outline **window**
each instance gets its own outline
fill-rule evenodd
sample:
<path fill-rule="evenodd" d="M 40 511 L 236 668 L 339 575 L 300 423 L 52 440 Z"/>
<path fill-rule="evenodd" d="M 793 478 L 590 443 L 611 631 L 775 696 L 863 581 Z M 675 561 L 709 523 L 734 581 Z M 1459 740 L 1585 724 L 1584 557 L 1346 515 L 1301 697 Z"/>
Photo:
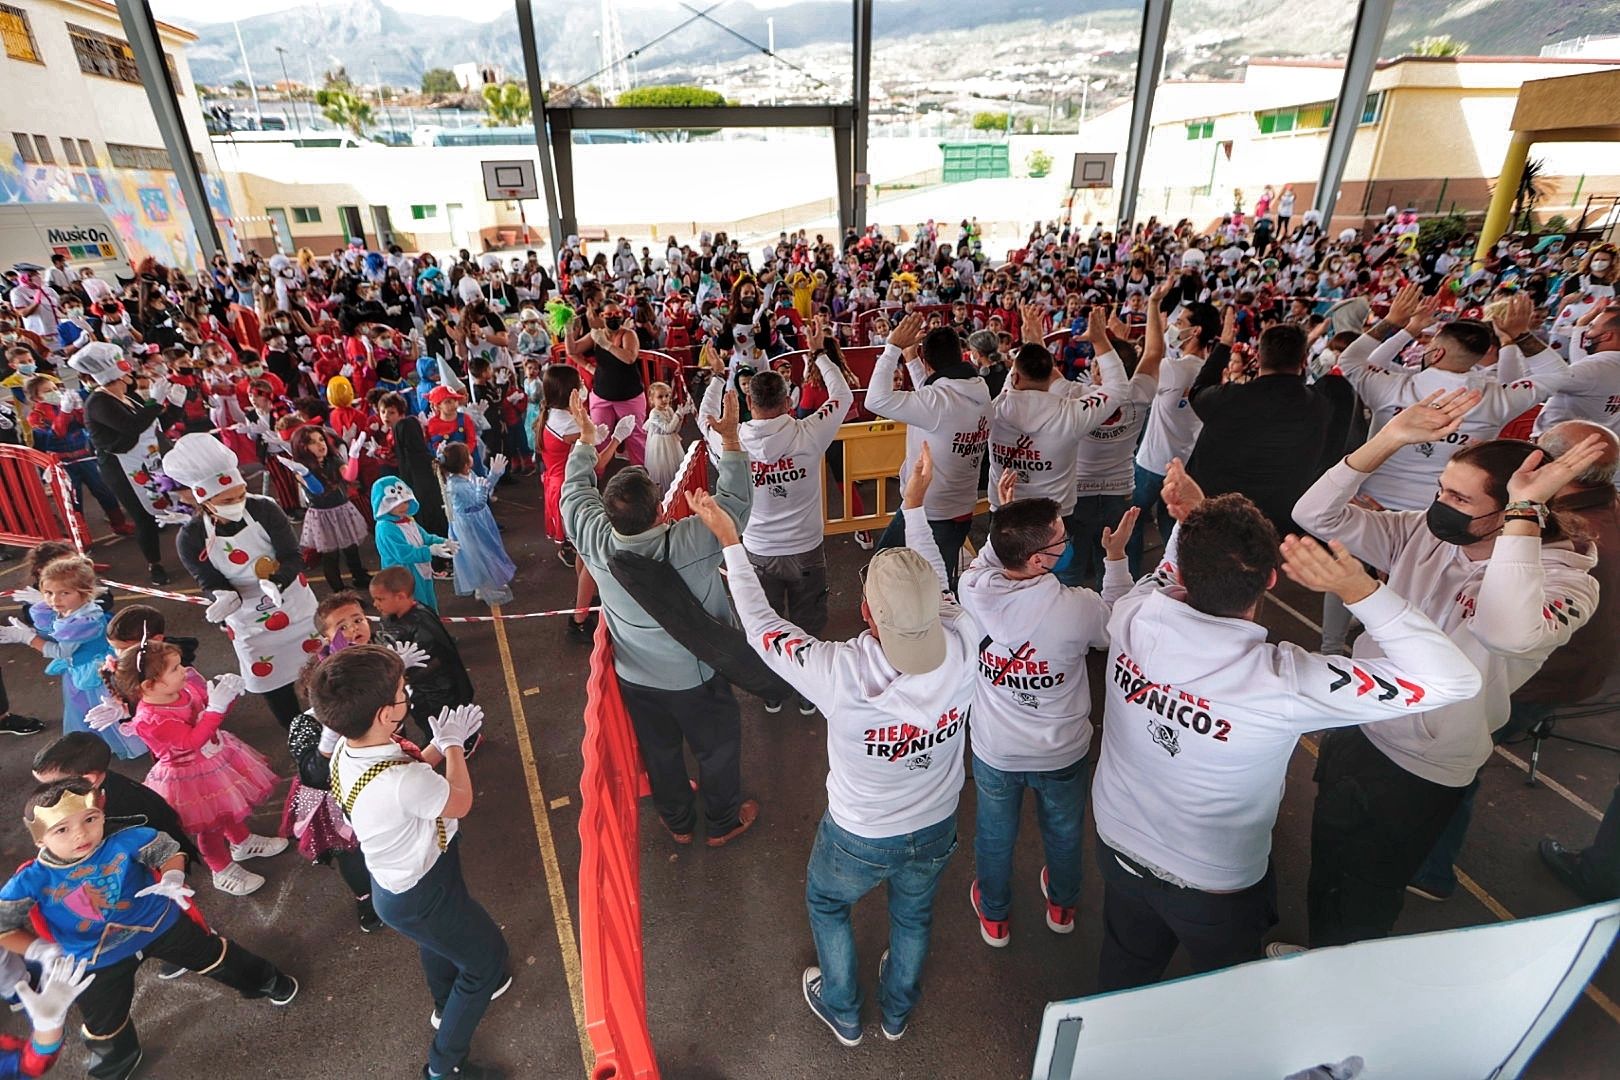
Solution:
<path fill-rule="evenodd" d="M 66 24 L 77 59 L 82 72 L 139 85 L 140 79 L 133 53 L 127 43 L 120 39 L 69 23 Z"/>
<path fill-rule="evenodd" d="M 1205 119 L 1203 120 L 1191 121 L 1186 124 L 1187 137 L 1190 141 L 1213 138 L 1214 130 L 1214 119 Z"/>
<path fill-rule="evenodd" d="M 49 140 L 45 135 L 34 135 L 33 137 L 39 162 L 47 165 L 56 163 Z"/>
<path fill-rule="evenodd" d="M 38 162 L 33 143 L 28 135 L 23 133 L 13 133 L 15 144 L 20 157 L 25 164 L 37 164 Z"/>
<path fill-rule="evenodd" d="M 1375 124 L 1381 119 L 1382 105 L 1384 95 L 1382 91 L 1370 93 L 1366 98 L 1359 123 L 1364 125 Z"/>
<path fill-rule="evenodd" d="M 436 218 L 437 214 L 437 205 L 411 205 L 411 216 L 413 220 L 427 220 Z"/>
<path fill-rule="evenodd" d="M 78 140 L 80 155 L 82 162 L 85 167 L 97 167 L 99 163 L 94 150 L 93 146 L 89 140 L 83 139 Z"/>
<path fill-rule="evenodd" d="M 11 4 L 0 4 L 0 37 L 3 41 L 6 56 L 11 59 L 42 64 L 31 28 L 27 13 Z"/>
<path fill-rule="evenodd" d="M 62 137 L 61 142 L 64 154 L 64 160 L 69 164 L 75 166 L 81 165 L 75 142 L 72 138 L 66 137 Z"/>
<path fill-rule="evenodd" d="M 171 165 L 165 149 L 109 142 L 107 146 L 109 161 L 112 166 L 118 168 L 152 170 L 171 170 Z"/>
<path fill-rule="evenodd" d="M 321 222 L 321 212 L 319 207 L 292 207 L 293 222 L 305 224 Z"/>

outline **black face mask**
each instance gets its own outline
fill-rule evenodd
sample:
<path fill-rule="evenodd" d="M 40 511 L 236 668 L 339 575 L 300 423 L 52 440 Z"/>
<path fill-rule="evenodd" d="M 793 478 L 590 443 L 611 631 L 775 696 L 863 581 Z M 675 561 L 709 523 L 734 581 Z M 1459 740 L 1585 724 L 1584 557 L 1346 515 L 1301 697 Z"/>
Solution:
<path fill-rule="evenodd" d="M 611 330 L 618 330 L 623 324 L 624 320 L 622 316 L 609 316 L 604 319 L 605 326 Z"/>
<path fill-rule="evenodd" d="M 1473 521 L 1492 516 L 1495 512 L 1474 517 L 1436 499 L 1426 511 L 1426 525 L 1437 540 L 1459 546 L 1466 546 L 1485 538 L 1471 533 L 1470 528 Z"/>

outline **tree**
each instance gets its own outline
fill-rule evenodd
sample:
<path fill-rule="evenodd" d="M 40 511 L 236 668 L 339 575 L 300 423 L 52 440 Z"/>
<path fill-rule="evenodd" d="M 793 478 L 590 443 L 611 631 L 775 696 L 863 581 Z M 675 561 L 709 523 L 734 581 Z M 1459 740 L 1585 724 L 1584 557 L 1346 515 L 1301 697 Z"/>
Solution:
<path fill-rule="evenodd" d="M 1529 159 L 1524 166 L 1515 195 L 1513 218 L 1520 230 L 1530 231 L 1532 214 L 1537 206 L 1550 192 L 1550 185 L 1545 176 L 1545 163 L 1543 159 Z"/>
<path fill-rule="evenodd" d="M 1026 159 L 1026 166 L 1029 177 L 1040 178 L 1049 174 L 1053 161 L 1051 155 L 1044 150 L 1036 149 L 1029 154 Z"/>
<path fill-rule="evenodd" d="M 1008 114 L 1004 112 L 976 112 L 972 119 L 972 126 L 975 130 L 986 131 L 1006 131 L 1008 124 Z"/>
<path fill-rule="evenodd" d="M 531 114 L 531 105 L 527 90 L 515 82 L 509 81 L 499 85 L 485 85 L 481 90 L 487 117 L 485 126 L 515 126 L 528 120 Z"/>
<path fill-rule="evenodd" d="M 230 86 L 233 90 L 246 92 L 251 88 L 245 79 L 237 78 L 231 82 Z"/>
<path fill-rule="evenodd" d="M 730 104 L 721 92 L 688 85 L 663 85 L 634 88 L 623 92 L 617 98 L 614 104 L 620 107 L 651 108 L 696 108 L 719 107 Z M 718 129 L 673 128 L 669 129 L 651 129 L 646 133 L 658 140 L 683 142 L 715 134 Z"/>
<path fill-rule="evenodd" d="M 365 130 L 374 122 L 372 106 L 361 98 L 346 89 L 336 88 L 326 88 L 316 92 L 315 101 L 328 121 L 347 129 L 357 137 L 363 137 Z"/>
<path fill-rule="evenodd" d="M 1418 40 L 1410 51 L 1412 55 L 1422 57 L 1453 57 L 1463 55 L 1469 47 L 1466 43 L 1455 41 L 1448 35 L 1428 36 Z"/>
<path fill-rule="evenodd" d="M 448 95 L 458 93 L 460 88 L 451 70 L 443 68 L 432 68 L 423 73 L 421 81 L 421 92 L 426 95 Z"/>

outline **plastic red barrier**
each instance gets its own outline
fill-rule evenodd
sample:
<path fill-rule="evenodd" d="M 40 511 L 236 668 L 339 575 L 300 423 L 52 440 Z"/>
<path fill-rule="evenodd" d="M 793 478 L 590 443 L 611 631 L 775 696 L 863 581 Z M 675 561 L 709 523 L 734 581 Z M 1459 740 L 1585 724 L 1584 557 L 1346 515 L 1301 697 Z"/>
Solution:
<path fill-rule="evenodd" d="M 82 553 L 89 548 L 90 532 L 73 501 L 71 483 L 57 455 L 22 446 L 0 445 L 0 544 L 32 548 L 45 540 L 67 540 Z"/>
<path fill-rule="evenodd" d="M 690 515 L 691 510 L 684 496 L 687 491 L 699 492 L 707 490 L 708 484 L 707 470 L 708 456 L 706 441 L 699 439 L 688 445 L 679 469 L 664 496 L 663 505 L 665 520 L 674 521 Z"/>

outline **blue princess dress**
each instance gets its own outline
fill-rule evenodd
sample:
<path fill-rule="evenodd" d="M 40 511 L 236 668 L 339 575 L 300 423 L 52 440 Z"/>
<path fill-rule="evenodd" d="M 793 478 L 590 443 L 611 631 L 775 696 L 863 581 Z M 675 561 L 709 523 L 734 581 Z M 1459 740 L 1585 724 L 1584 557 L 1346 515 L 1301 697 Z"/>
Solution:
<path fill-rule="evenodd" d="M 36 633 L 48 640 L 43 653 L 49 660 L 45 674 L 60 677 L 63 696 L 63 733 L 91 730 L 85 720 L 86 713 L 100 702 L 106 689 L 102 676 L 103 663 L 114 653 L 105 635 L 110 616 L 98 603 L 91 602 L 64 616 L 59 616 L 47 605 L 38 602 L 29 609 Z M 140 738 L 121 734 L 115 726 L 96 733 L 108 743 L 115 755 L 123 759 L 134 759 L 149 752 Z"/>
<path fill-rule="evenodd" d="M 506 552 L 489 503 L 490 492 L 499 475 L 493 473 L 487 478 L 465 475 L 450 475 L 446 486 L 451 515 L 449 534 L 461 546 L 453 557 L 454 585 L 457 595 L 474 595 L 485 604 L 498 605 L 509 603 L 513 596 L 509 584 L 515 573 L 515 567 Z"/>

